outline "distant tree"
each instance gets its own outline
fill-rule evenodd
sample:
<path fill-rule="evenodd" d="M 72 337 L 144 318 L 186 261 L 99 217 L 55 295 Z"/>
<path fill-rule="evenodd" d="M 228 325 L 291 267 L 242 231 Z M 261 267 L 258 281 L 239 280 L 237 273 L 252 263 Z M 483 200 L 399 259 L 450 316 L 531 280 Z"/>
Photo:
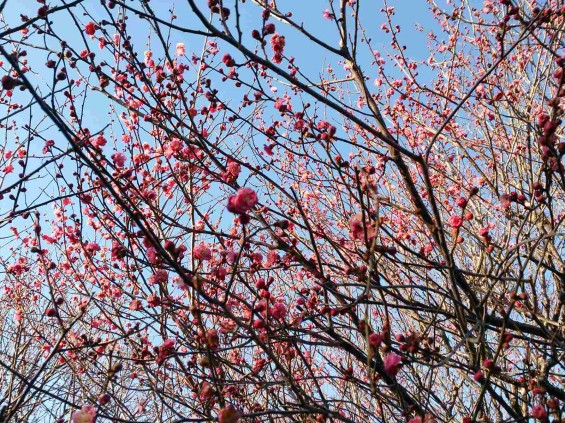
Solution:
<path fill-rule="evenodd" d="M 19 15 L 23 1 L 4 0 L 0 31 L 1 77 L 0 236 L 3 242 L 0 257 L 0 421 L 232 422 L 382 422 L 562 421 L 565 396 L 565 253 L 564 242 L 565 194 L 563 115 L 565 104 L 565 7 L 562 0 L 428 1 L 433 27 L 427 37 L 429 50 L 411 58 L 402 42 L 427 35 L 399 22 L 392 1 L 332 0 L 328 2 L 257 0 L 116 1 L 38 1 L 35 16 Z"/>

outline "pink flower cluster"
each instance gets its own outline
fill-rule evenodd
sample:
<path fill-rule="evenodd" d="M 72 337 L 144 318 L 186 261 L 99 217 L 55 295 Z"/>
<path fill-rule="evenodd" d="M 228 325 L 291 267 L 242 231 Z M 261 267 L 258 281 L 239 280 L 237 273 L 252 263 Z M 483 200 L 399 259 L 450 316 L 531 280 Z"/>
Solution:
<path fill-rule="evenodd" d="M 161 283 L 166 284 L 168 281 L 168 273 L 166 270 L 162 269 L 157 269 L 154 274 L 150 276 L 150 280 L 149 281 L 151 285 L 155 284 L 159 284 Z"/>
<path fill-rule="evenodd" d="M 463 225 L 463 221 L 462 218 L 456 215 L 452 215 L 449 219 L 449 221 L 448 222 L 451 227 L 456 229 L 461 227 Z"/>
<path fill-rule="evenodd" d="M 218 411 L 218 422 L 221 423 L 235 423 L 239 422 L 241 417 L 241 413 L 232 406 L 230 404 L 230 406 L 223 408 Z"/>
<path fill-rule="evenodd" d="M 113 160 L 115 165 L 119 168 L 123 168 L 125 164 L 126 160 L 126 157 L 124 153 L 119 152 L 117 153 L 116 153 L 111 156 Z"/>
<path fill-rule="evenodd" d="M 239 189 L 236 194 L 229 197 L 228 200 L 227 210 L 235 214 L 239 214 L 243 215 L 250 211 L 258 202 L 258 198 L 256 193 L 252 188 L 244 187 Z"/>
<path fill-rule="evenodd" d="M 96 411 L 95 407 L 91 406 L 83 406 L 82 409 L 77 411 L 73 413 L 71 418 L 73 423 L 94 423 L 96 416 Z"/>
<path fill-rule="evenodd" d="M 367 225 L 366 229 L 363 220 L 363 213 L 358 213 L 349 220 L 351 237 L 355 240 L 363 240 L 365 237 L 365 229 L 367 233 L 367 237 L 369 240 L 373 239 L 376 235 L 376 228 L 372 225 Z"/>
<path fill-rule="evenodd" d="M 392 352 L 385 357 L 383 361 L 384 367 L 385 372 L 391 376 L 395 377 L 399 371 L 402 360 L 400 356 Z"/>
<path fill-rule="evenodd" d="M 200 244 L 195 246 L 193 250 L 193 254 L 195 259 L 201 260 L 203 261 L 210 260 L 212 257 L 212 253 L 208 245 L 202 243 Z"/>
<path fill-rule="evenodd" d="M 228 183 L 232 183 L 236 181 L 241 171 L 241 165 L 238 163 L 232 160 L 228 160 L 228 162 L 225 170 L 222 176 L 224 181 Z"/>
<path fill-rule="evenodd" d="M 539 404 L 535 406 L 534 406 L 532 410 L 532 417 L 536 418 L 538 420 L 543 420 L 547 418 L 547 412 L 545 408 L 541 405 Z"/>
<path fill-rule="evenodd" d="M 159 347 L 158 348 L 158 355 L 156 359 L 157 364 L 160 365 L 169 357 L 174 353 L 175 347 L 174 349 L 175 340 L 171 339 L 166 339 L 163 344 Z"/>
<path fill-rule="evenodd" d="M 285 305 L 281 302 L 276 302 L 270 309 L 270 311 L 271 315 L 275 317 L 276 319 L 281 320 L 285 317 L 287 313 L 287 309 Z"/>
<path fill-rule="evenodd" d="M 96 30 L 96 26 L 94 22 L 88 22 L 85 26 L 85 33 L 88 35 L 92 36 L 94 35 Z"/>
<path fill-rule="evenodd" d="M 282 62 L 282 54 L 284 53 L 284 49 L 286 42 L 285 37 L 278 34 L 274 34 L 270 41 L 272 50 L 275 54 L 272 58 L 272 63 L 278 64 Z"/>

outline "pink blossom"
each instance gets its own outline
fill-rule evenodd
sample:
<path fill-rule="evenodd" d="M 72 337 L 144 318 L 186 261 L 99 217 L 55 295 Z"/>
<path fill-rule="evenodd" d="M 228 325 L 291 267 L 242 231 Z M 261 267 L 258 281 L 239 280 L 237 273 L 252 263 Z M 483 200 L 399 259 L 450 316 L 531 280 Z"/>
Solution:
<path fill-rule="evenodd" d="M 98 400 L 101 405 L 105 405 L 109 403 L 111 401 L 111 397 L 109 394 L 105 393 L 99 395 Z"/>
<path fill-rule="evenodd" d="M 85 26 L 85 34 L 93 36 L 96 30 L 96 27 L 94 23 L 95 22 L 88 22 Z"/>
<path fill-rule="evenodd" d="M 323 13 L 323 15 L 324 19 L 329 20 L 331 20 L 333 18 L 333 14 L 331 13 L 329 9 L 325 9 Z"/>
<path fill-rule="evenodd" d="M 240 421 L 241 416 L 240 412 L 230 405 L 230 406 L 223 408 L 218 411 L 218 422 L 221 423 L 236 423 Z"/>
<path fill-rule="evenodd" d="M 264 367 L 267 362 L 265 359 L 257 359 L 256 361 L 255 359 L 254 365 L 252 370 L 254 374 L 256 374 L 260 372 Z"/>
<path fill-rule="evenodd" d="M 354 240 L 360 240 L 364 239 L 365 235 L 365 227 L 363 223 L 363 213 L 358 213 L 352 217 L 349 221 L 350 225 L 350 229 L 351 235 Z M 376 236 L 376 230 L 372 225 L 368 225 L 366 229 L 368 239 L 370 240 Z"/>
<path fill-rule="evenodd" d="M 226 254 L 226 259 L 228 264 L 233 264 L 235 261 L 237 257 L 237 253 L 233 250 L 229 250 Z"/>
<path fill-rule="evenodd" d="M 148 50 L 144 52 L 144 63 L 148 66 L 150 66 L 151 61 L 152 63 L 151 57 L 152 59 L 152 52 Z"/>
<path fill-rule="evenodd" d="M 473 377 L 476 382 L 481 382 L 483 379 L 484 375 L 482 371 L 481 370 L 477 370 L 474 375 L 474 377 Z"/>
<path fill-rule="evenodd" d="M 174 348 L 175 340 L 171 339 L 166 339 L 162 345 L 158 348 L 158 355 L 156 359 L 157 364 L 160 365 L 169 357 L 174 353 Z"/>
<path fill-rule="evenodd" d="M 118 168 L 123 168 L 125 164 L 126 158 L 126 157 L 124 153 L 116 153 L 112 155 L 112 158 L 115 164 Z"/>
<path fill-rule="evenodd" d="M 239 189 L 236 194 L 229 197 L 227 209 L 231 212 L 237 214 L 244 214 L 251 210 L 258 202 L 258 198 L 257 195 L 253 189 L 246 187 L 242 187 L 244 188 Z"/>
<path fill-rule="evenodd" d="M 456 200 L 456 204 L 460 207 L 462 208 L 466 207 L 467 203 L 467 199 L 463 198 L 465 197 L 460 197 Z"/>
<path fill-rule="evenodd" d="M 102 134 L 99 134 L 98 136 L 94 138 L 94 137 L 90 139 L 91 144 L 95 147 L 101 148 L 107 144 L 107 140 L 105 138 Z"/>
<path fill-rule="evenodd" d="M 463 221 L 460 216 L 452 215 L 449 219 L 449 221 L 448 222 L 451 227 L 455 228 L 459 228 L 463 225 Z"/>
<path fill-rule="evenodd" d="M 328 129 L 331 125 L 330 123 L 324 120 L 320 120 L 317 125 L 317 129 L 321 130 L 326 129 Z"/>
<path fill-rule="evenodd" d="M 214 396 L 214 389 L 212 385 L 205 381 L 202 383 L 202 387 L 199 393 L 199 399 L 202 401 L 207 401 Z"/>
<path fill-rule="evenodd" d="M 72 414 L 72 423 L 94 423 L 96 416 L 96 409 L 92 406 L 83 406 L 82 409 L 77 411 Z"/>
<path fill-rule="evenodd" d="M 263 257 L 261 253 L 255 252 L 257 253 L 253 253 L 251 257 L 255 263 L 261 265 L 263 261 Z"/>
<path fill-rule="evenodd" d="M 150 294 L 146 299 L 149 306 L 152 307 L 158 307 L 161 303 L 161 301 L 160 297 L 154 294 Z"/>
<path fill-rule="evenodd" d="M 362 214 L 359 213 L 354 216 L 349 220 L 350 228 L 351 235 L 353 239 L 360 239 L 362 238 L 364 234 L 364 230 L 362 218 Z"/>
<path fill-rule="evenodd" d="M 384 339 L 383 335 L 379 333 L 373 333 L 369 335 L 369 344 L 373 347 L 379 347 L 382 343 Z"/>
<path fill-rule="evenodd" d="M 231 67 L 235 66 L 235 62 L 231 55 L 227 53 L 223 55 L 222 60 L 222 61 L 226 66 Z"/>
<path fill-rule="evenodd" d="M 231 183 L 236 181 L 241 171 L 241 165 L 238 163 L 232 160 L 228 160 L 228 163 L 224 172 L 223 176 L 223 180 L 226 182 Z"/>
<path fill-rule="evenodd" d="M 286 43 L 285 41 L 285 37 L 278 34 L 274 34 L 271 39 L 270 43 L 273 51 L 275 53 L 273 57 L 272 58 L 273 63 L 274 63 L 278 64 L 282 62 L 282 55 L 284 52 L 284 48 Z"/>
<path fill-rule="evenodd" d="M 270 309 L 270 313 L 277 319 L 282 319 L 286 316 L 287 312 L 286 306 L 282 303 L 280 302 L 276 302 Z"/>
<path fill-rule="evenodd" d="M 534 406 L 532 410 L 532 416 L 537 419 L 540 420 L 547 418 L 547 412 L 543 406 L 539 404 L 535 406 Z"/>
<path fill-rule="evenodd" d="M 175 340 L 173 339 L 166 339 L 160 348 L 169 349 L 170 349 L 174 346 L 175 342 Z"/>
<path fill-rule="evenodd" d="M 273 156 L 274 154 L 273 149 L 272 151 L 272 146 L 268 145 L 265 145 L 264 148 L 265 153 L 270 156 Z"/>
<path fill-rule="evenodd" d="M 141 301 L 137 299 L 135 299 L 131 301 L 128 307 L 129 309 L 133 311 L 140 310 L 142 307 Z"/>
<path fill-rule="evenodd" d="M 176 44 L 176 52 L 177 56 L 184 56 L 186 51 L 185 46 L 185 44 L 181 42 L 180 42 Z"/>
<path fill-rule="evenodd" d="M 423 419 L 421 418 L 423 417 L 419 416 L 413 418 L 409 420 L 409 423 L 435 423 L 438 421 L 437 420 L 434 416 L 430 414 L 426 414 Z"/>
<path fill-rule="evenodd" d="M 147 247 L 146 253 L 148 261 L 152 264 L 155 264 L 159 262 L 159 258 L 157 252 L 154 247 L 149 247 L 148 249 Z"/>
<path fill-rule="evenodd" d="M 400 356 L 399 356 L 393 352 L 391 352 L 385 357 L 383 361 L 384 367 L 385 372 L 391 376 L 396 376 L 400 369 L 400 365 L 402 360 Z"/>
<path fill-rule="evenodd" d="M 507 209 L 511 207 L 511 199 L 510 195 L 506 194 L 502 194 L 500 197 L 501 205 L 504 209 Z"/>
<path fill-rule="evenodd" d="M 267 254 L 267 258 L 263 265 L 266 268 L 270 267 L 277 263 L 280 259 L 280 258 L 277 252 L 273 250 L 270 250 Z"/>
<path fill-rule="evenodd" d="M 492 369 L 494 365 L 494 361 L 491 359 L 487 359 L 483 360 L 483 366 L 487 369 Z"/>
<path fill-rule="evenodd" d="M 155 271 L 155 272 L 150 278 L 149 282 L 152 284 L 167 283 L 168 281 L 168 272 L 163 269 L 159 269 Z"/>
<path fill-rule="evenodd" d="M 101 248 L 99 244 L 91 242 L 87 242 L 84 247 L 87 253 L 91 255 L 93 255 L 97 252 L 101 250 Z"/>
<path fill-rule="evenodd" d="M 212 253 L 208 245 L 202 243 L 194 247 L 193 254 L 195 259 L 204 260 L 202 261 L 210 260 L 212 257 Z"/>

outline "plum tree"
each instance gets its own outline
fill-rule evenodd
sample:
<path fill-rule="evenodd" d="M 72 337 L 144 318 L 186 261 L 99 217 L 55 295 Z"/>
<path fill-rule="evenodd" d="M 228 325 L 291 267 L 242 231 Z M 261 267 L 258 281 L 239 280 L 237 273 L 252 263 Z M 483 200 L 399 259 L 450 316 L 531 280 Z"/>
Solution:
<path fill-rule="evenodd" d="M 559 0 L 430 0 L 401 13 L 402 2 L 341 0 L 303 4 L 284 0 L 88 1 L 16 2 L 9 0 L 0 3 L 1 107 L 0 219 L 2 235 L 0 313 L 0 421 L 146 422 L 243 421 L 359 422 L 544 421 L 563 419 L 565 334 L 564 191 L 565 5 Z M 411 22 L 417 6 L 429 14 L 421 26 Z"/>

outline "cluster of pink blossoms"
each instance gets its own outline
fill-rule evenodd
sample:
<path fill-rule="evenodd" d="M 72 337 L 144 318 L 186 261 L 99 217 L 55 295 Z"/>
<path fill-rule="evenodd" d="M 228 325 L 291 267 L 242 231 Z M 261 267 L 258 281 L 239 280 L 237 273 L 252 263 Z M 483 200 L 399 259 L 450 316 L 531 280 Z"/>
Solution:
<path fill-rule="evenodd" d="M 366 230 L 368 240 L 375 238 L 376 234 L 376 229 L 374 225 L 369 224 L 365 225 L 362 213 L 358 213 L 352 217 L 349 221 L 350 227 L 350 231 L 351 235 L 354 240 L 361 240 L 365 238 L 365 232 Z"/>
<path fill-rule="evenodd" d="M 95 407 L 91 406 L 83 406 L 82 409 L 77 411 L 72 414 L 72 423 L 94 423 L 96 416 L 96 411 Z"/>
<path fill-rule="evenodd" d="M 282 55 L 284 51 L 284 48 L 286 44 L 285 37 L 278 34 L 274 34 L 270 40 L 272 51 L 273 49 L 274 55 L 272 58 L 273 63 L 278 64 L 282 62 Z"/>
<path fill-rule="evenodd" d="M 228 200 L 227 210 L 235 214 L 243 215 L 249 212 L 258 202 L 258 198 L 256 193 L 252 188 L 244 187 L 239 189 L 236 194 L 229 197 Z"/>

